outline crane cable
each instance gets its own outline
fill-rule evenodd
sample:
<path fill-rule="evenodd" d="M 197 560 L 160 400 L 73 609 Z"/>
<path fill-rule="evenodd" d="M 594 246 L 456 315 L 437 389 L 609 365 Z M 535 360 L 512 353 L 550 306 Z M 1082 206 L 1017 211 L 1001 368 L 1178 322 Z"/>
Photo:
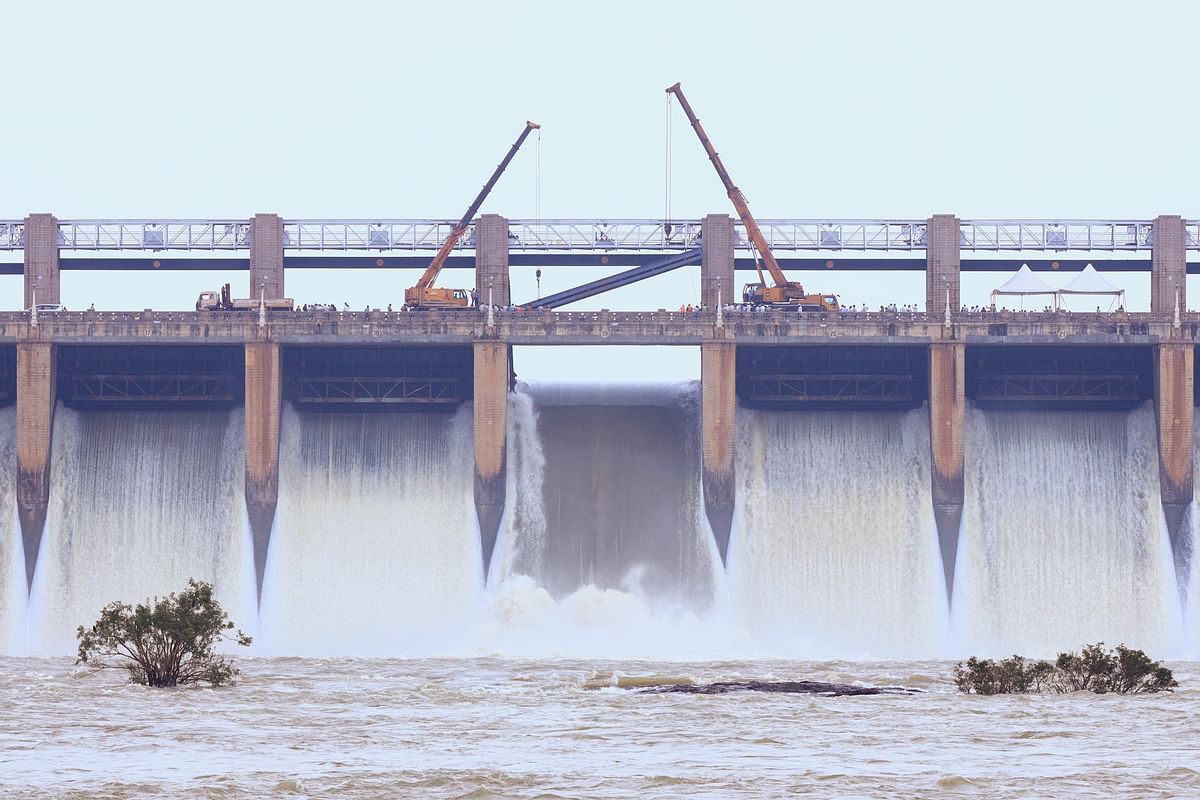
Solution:
<path fill-rule="evenodd" d="M 535 175 L 535 229 L 541 230 L 541 215 L 540 211 L 541 203 L 541 131 L 540 127 L 536 129 L 535 150 L 535 163 L 534 167 Z"/>
<path fill-rule="evenodd" d="M 672 158 L 672 95 L 668 92 L 666 96 L 665 148 L 664 201 L 664 219 L 666 236 L 670 238 L 671 228 L 671 222 Z"/>

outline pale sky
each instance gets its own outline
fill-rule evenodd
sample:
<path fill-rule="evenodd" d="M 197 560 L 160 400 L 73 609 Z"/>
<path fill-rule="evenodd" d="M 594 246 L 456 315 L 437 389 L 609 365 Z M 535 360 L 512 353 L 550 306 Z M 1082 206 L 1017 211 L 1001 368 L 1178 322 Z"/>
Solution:
<path fill-rule="evenodd" d="M 11 3 L 0 20 L 7 109 L 0 219 L 48 210 L 63 218 L 241 218 L 268 211 L 290 218 L 458 218 L 528 118 L 543 124 L 541 141 L 529 140 L 482 209 L 512 217 L 660 218 L 665 213 L 666 87 L 678 79 L 759 218 L 922 218 L 952 212 L 963 218 L 1151 218 L 1163 212 L 1199 217 L 1200 159 L 1196 158 L 1197 74 L 1190 39 L 1200 27 L 1200 4 L 1182 2 L 826 3 L 373 3 L 371 2 Z M 63 275 L 63 300 L 71 308 L 190 308 L 198 291 L 245 275 L 68 272 Z M 673 116 L 671 212 L 677 219 L 733 210 L 678 107 Z M 290 273 L 287 292 L 299 302 L 347 301 L 355 308 L 397 302 L 417 273 Z M 845 303 L 924 303 L 922 275 L 797 274 L 812 290 L 837 292 Z M 699 271 L 692 268 L 594 299 L 584 308 L 654 309 L 697 300 Z M 685 376 L 696 372 L 691 351 L 609 356 L 610 369 Z M 964 276 L 964 303 L 983 303 L 1001 276 Z M 542 291 L 554 291 L 596 277 L 596 273 L 547 269 Z M 1130 309 L 1148 306 L 1146 275 L 1107 276 L 1130 291 Z M 0 278 L 0 308 L 20 308 L 20 278 Z M 533 297 L 532 270 L 514 270 L 514 298 Z M 468 273 L 448 270 L 441 285 L 470 285 Z M 535 163 L 540 152 L 540 210 Z"/>

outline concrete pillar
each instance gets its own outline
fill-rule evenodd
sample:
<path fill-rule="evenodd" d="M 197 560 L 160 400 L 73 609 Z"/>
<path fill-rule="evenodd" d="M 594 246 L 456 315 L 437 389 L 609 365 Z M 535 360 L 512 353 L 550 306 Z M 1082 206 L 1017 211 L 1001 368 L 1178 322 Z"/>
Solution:
<path fill-rule="evenodd" d="M 257 214 L 250 220 L 250 272 L 249 297 L 255 300 L 263 296 L 268 299 L 286 298 L 285 291 L 283 260 L 283 219 L 276 214 Z"/>
<path fill-rule="evenodd" d="M 60 282 L 58 232 L 58 221 L 53 214 L 31 214 L 24 219 L 24 310 L 32 307 L 36 299 L 37 303 L 60 303 Z"/>
<path fill-rule="evenodd" d="M 17 347 L 17 375 L 16 400 L 17 428 L 17 504 L 25 556 L 27 587 L 31 588 L 48 507 L 52 430 L 56 396 L 55 375 L 55 347 L 47 342 L 18 342 Z"/>
<path fill-rule="evenodd" d="M 474 498 L 480 528 L 484 574 L 488 572 L 505 503 L 507 411 L 508 394 L 511 382 L 510 350 L 508 344 L 498 341 L 476 341 L 474 345 L 474 439 L 475 457 Z"/>
<path fill-rule="evenodd" d="M 476 288 L 479 294 L 479 302 L 486 305 L 489 301 L 489 286 L 491 290 L 491 303 L 502 307 L 511 303 L 509 264 L 509 229 L 507 219 L 499 215 L 491 214 L 483 214 L 475 226 L 476 266 Z"/>
<path fill-rule="evenodd" d="M 726 214 L 710 214 L 705 217 L 702 223 L 701 304 L 710 309 L 716 309 L 718 284 L 720 288 L 721 301 L 726 304 L 741 301 L 740 288 L 735 285 L 734 268 L 736 235 L 733 220 Z"/>
<path fill-rule="evenodd" d="M 962 342 L 932 342 L 930 357 L 930 393 L 929 407 L 931 432 L 932 498 L 948 599 L 952 600 L 955 565 L 964 500 L 964 444 L 966 403 L 965 392 L 965 346 Z"/>
<path fill-rule="evenodd" d="M 1186 311 L 1186 237 L 1184 221 L 1179 215 L 1160 215 L 1154 220 L 1153 229 L 1151 291 L 1151 311 L 1156 314 L 1173 315 L 1175 308 L 1177 290 L 1180 313 Z"/>
<path fill-rule="evenodd" d="M 246 453 L 245 498 L 252 535 L 258 591 L 260 600 L 266 560 L 278 497 L 278 473 L 281 401 L 281 369 L 280 346 L 277 342 L 264 341 L 245 343 L 245 449 Z"/>
<path fill-rule="evenodd" d="M 1190 574 L 1188 525 L 1185 518 L 1193 497 L 1194 351 L 1192 343 L 1171 343 L 1158 344 L 1156 349 L 1155 372 L 1155 398 L 1160 468 L 1160 492 L 1180 585 L 1186 586 Z"/>
<path fill-rule="evenodd" d="M 712 340 L 701 343 L 701 414 L 702 436 L 702 479 L 705 508 L 723 563 L 727 556 L 735 498 L 734 449 L 736 426 L 736 346 L 733 341 Z"/>
<path fill-rule="evenodd" d="M 961 240 L 960 221 L 953 215 L 944 214 L 931 216 L 927 221 L 926 238 L 927 267 L 926 272 L 926 314 L 943 315 L 946 309 L 947 290 L 949 290 L 950 309 L 952 313 L 960 308 L 960 244 Z"/>

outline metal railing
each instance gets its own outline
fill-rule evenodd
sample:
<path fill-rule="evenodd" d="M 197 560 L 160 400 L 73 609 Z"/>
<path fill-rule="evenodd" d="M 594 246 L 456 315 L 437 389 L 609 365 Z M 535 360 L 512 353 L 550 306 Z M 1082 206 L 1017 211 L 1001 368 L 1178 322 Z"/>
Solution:
<path fill-rule="evenodd" d="M 696 247 L 701 241 L 702 220 L 600 219 L 515 219 L 508 221 L 511 251 L 678 251 Z M 1132 252 L 1151 250 L 1153 243 L 1153 222 L 1145 220 L 962 220 L 960 248 L 971 251 Z M 86 251 L 205 251 L 249 249 L 250 221 L 228 220 L 65 220 L 59 222 L 59 244 L 62 249 Z M 838 220 L 764 219 L 759 222 L 771 248 L 778 251 L 843 252 L 847 251 L 912 252 L 926 249 L 926 220 Z M 284 249 L 290 251 L 435 251 L 453 228 L 453 220 L 372 220 L 292 220 L 283 222 Z M 24 248 L 24 221 L 0 221 L 0 250 L 18 250 Z M 1200 251 L 1200 220 L 1185 220 L 1185 245 L 1188 250 Z M 735 246 L 742 251 L 750 250 L 743 224 L 735 221 Z M 473 225 L 455 248 L 467 252 L 475 248 Z"/>
<path fill-rule="evenodd" d="M 1088 220 L 1053 221 L 1005 220 L 976 220 L 962 222 L 960 247 L 965 250 L 984 251 L 1139 251 L 1152 249 L 1153 241 L 1153 223 L 1148 221 L 1110 221 Z M 1193 249 L 1200 249 L 1200 244 L 1196 240 L 1196 223 L 1188 223 L 1190 241 L 1186 244 Z"/>

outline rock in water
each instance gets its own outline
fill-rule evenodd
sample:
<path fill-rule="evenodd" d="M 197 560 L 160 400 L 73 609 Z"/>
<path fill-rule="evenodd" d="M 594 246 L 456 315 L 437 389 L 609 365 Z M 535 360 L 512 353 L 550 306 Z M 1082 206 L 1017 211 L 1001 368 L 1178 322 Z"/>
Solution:
<path fill-rule="evenodd" d="M 852 696 L 888 694 L 895 695 L 911 695 L 919 691 L 902 687 L 866 687 L 844 684 L 812 681 L 729 681 L 704 684 L 672 684 L 656 686 L 641 689 L 639 693 L 665 694 L 672 693 L 713 695 L 744 691 L 831 696 Z"/>

